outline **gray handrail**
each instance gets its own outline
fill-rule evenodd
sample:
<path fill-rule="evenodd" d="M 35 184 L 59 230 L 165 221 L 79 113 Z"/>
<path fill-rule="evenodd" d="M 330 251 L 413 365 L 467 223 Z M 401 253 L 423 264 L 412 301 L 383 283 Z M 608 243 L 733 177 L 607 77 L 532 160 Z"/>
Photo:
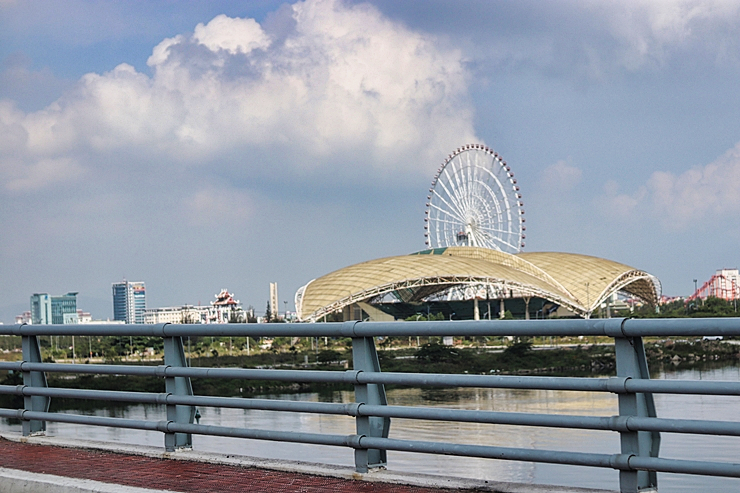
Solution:
<path fill-rule="evenodd" d="M 0 417 L 22 419 L 24 435 L 43 432 L 46 421 L 158 431 L 164 434 L 167 450 L 190 446 L 192 434 L 236 437 L 341 446 L 354 449 L 356 471 L 387 465 L 385 451 L 390 450 L 605 467 L 620 470 L 620 490 L 632 492 L 658 486 L 656 472 L 665 472 L 740 477 L 740 463 L 678 460 L 659 458 L 660 432 L 731 436 L 740 436 L 740 422 L 658 418 L 652 396 L 657 393 L 740 396 L 740 382 L 669 380 L 650 380 L 641 337 L 665 337 L 740 336 L 740 319 L 621 319 L 508 321 L 358 322 L 302 324 L 144 325 L 28 325 L 0 326 L 0 334 L 23 336 L 23 362 L 0 362 L 0 369 L 23 373 L 23 386 L 0 385 L 0 394 L 22 396 L 24 409 L 0 409 Z M 593 378 L 381 372 L 374 344 L 375 336 L 607 336 L 614 339 L 617 365 L 615 377 Z M 181 338 L 194 336 L 237 336 L 348 337 L 352 339 L 354 369 L 344 371 L 188 367 Z M 466 387 L 608 392 L 618 397 L 620 414 L 616 416 L 585 416 L 448 409 L 386 405 L 384 386 L 388 384 L 424 387 Z M 622 452 L 618 455 L 499 447 L 394 439 L 389 437 L 390 418 L 455 421 L 493 424 L 599 430 L 621 433 Z M 43 335 L 110 336 L 137 336 L 160 337 L 165 341 L 165 363 L 155 366 L 43 363 L 37 337 Z M 353 416 L 358 422 L 355 436 L 263 430 L 194 424 L 195 406 L 315 413 Z M 355 386 L 356 403 L 346 404 L 192 395 L 191 378 L 261 380 L 345 384 Z M 86 399 L 163 405 L 167 410 L 167 420 L 148 421 L 54 413 L 48 411 L 50 398 Z M 47 387 L 46 373 L 149 376 L 162 378 L 167 384 L 165 392 L 131 392 Z"/>
<path fill-rule="evenodd" d="M 735 318 L 641 319 L 614 318 L 610 319 L 506 320 L 452 321 L 384 322 L 367 322 L 355 321 L 340 323 L 222 324 L 129 324 L 121 325 L 99 324 L 53 325 L 35 325 L 21 324 L 0 326 L 0 335 L 56 335 L 95 336 L 106 335 L 129 336 L 170 337 L 201 336 L 205 334 L 212 337 L 245 336 L 272 337 L 366 337 L 399 336 L 558 336 L 665 337 L 740 336 L 740 326 Z"/>

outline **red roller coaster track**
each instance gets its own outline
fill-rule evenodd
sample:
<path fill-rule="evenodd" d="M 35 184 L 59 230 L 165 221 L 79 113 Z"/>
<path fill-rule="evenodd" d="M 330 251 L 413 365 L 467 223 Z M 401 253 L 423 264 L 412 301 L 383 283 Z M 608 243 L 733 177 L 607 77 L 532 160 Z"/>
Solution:
<path fill-rule="evenodd" d="M 714 275 L 699 288 L 697 290 L 688 300 L 694 300 L 701 297 L 703 299 L 711 296 L 727 300 L 732 300 L 740 298 L 740 289 L 737 285 L 734 279 L 730 279 L 720 274 Z"/>

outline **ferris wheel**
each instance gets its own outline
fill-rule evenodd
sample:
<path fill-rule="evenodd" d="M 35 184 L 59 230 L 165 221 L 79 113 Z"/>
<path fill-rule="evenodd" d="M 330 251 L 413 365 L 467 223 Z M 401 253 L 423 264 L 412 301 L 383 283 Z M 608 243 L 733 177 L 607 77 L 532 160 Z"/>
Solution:
<path fill-rule="evenodd" d="M 425 215 L 425 234 L 427 247 L 434 248 L 457 246 L 472 246 L 489 248 L 509 253 L 517 253 L 523 248 L 526 228 L 521 194 L 510 168 L 498 153 L 487 147 L 477 144 L 470 144 L 459 148 L 447 157 L 433 179 L 427 200 Z"/>

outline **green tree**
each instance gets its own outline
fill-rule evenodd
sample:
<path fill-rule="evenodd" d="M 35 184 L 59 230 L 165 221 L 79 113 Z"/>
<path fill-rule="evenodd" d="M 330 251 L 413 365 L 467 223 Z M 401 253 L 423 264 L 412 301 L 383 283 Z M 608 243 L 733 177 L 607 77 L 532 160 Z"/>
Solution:
<path fill-rule="evenodd" d="M 504 350 L 504 354 L 507 355 L 519 358 L 524 356 L 532 350 L 532 342 L 529 340 L 517 340 L 515 343 L 508 347 Z"/>
<path fill-rule="evenodd" d="M 460 353 L 451 347 L 435 343 L 428 343 L 419 348 L 415 353 L 415 357 L 419 360 L 428 363 L 456 363 L 460 361 L 461 357 Z"/>
<path fill-rule="evenodd" d="M 327 350 L 323 350 L 318 353 L 317 358 L 317 362 L 324 364 L 329 364 L 334 362 L 338 362 L 341 358 L 341 354 L 337 351 L 328 349 Z"/>

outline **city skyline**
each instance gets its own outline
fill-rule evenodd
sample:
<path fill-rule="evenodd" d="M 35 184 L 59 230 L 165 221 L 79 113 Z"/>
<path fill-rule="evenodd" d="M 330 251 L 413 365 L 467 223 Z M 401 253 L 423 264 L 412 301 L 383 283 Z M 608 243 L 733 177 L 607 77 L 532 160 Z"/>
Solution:
<path fill-rule="evenodd" d="M 233 294 L 224 288 L 214 294 L 215 301 L 211 300 L 205 304 L 180 303 L 166 307 L 151 307 L 146 305 L 146 289 L 144 281 L 123 281 L 112 283 L 112 298 L 105 314 L 99 313 L 100 307 L 97 313 L 84 312 L 76 303 L 79 293 L 73 291 L 63 295 L 50 295 L 46 293 L 35 293 L 30 296 L 30 309 L 16 315 L 15 319 L 16 323 L 40 324 L 57 324 L 78 323 L 78 318 L 67 320 L 65 314 L 76 315 L 80 313 L 84 314 L 85 322 L 94 322 L 98 321 L 128 323 L 159 323 L 146 320 L 148 313 L 157 318 L 153 312 L 187 308 L 193 309 L 214 308 L 212 319 L 202 323 L 225 323 L 230 309 L 236 309 L 240 312 L 254 315 L 255 309 L 250 303 L 244 311 L 240 301 L 233 299 Z"/>
<path fill-rule="evenodd" d="M 718 1 L 634 2 L 470 2 L 310 1 L 293 3 L 216 1 L 205 4 L 56 2 L 0 2 L 0 322 L 12 323 L 14 316 L 27 310 L 30 293 L 79 291 L 78 305 L 101 319 L 110 316 L 110 282 L 123 277 L 146 280 L 151 307 L 210 301 L 214 287 L 227 286 L 260 312 L 269 298 L 269 282 L 280 283 L 281 300 L 292 310 L 294 291 L 312 279 L 360 261 L 422 251 L 425 196 L 435 172 L 450 152 L 466 143 L 492 146 L 509 163 L 521 187 L 528 225 L 525 251 L 564 251 L 607 258 L 656 275 L 668 296 L 692 294 L 695 279 L 705 282 L 719 269 L 740 267 L 740 90 L 740 3 Z"/>

